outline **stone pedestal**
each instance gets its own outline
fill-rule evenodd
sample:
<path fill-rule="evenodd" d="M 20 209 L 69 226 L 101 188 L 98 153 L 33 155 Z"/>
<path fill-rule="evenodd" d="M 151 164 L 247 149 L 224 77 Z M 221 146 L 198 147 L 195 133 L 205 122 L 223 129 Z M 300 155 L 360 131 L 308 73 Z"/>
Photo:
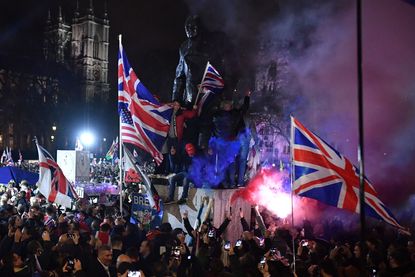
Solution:
<path fill-rule="evenodd" d="M 225 238 L 233 243 L 239 238 L 242 233 L 242 227 L 240 221 L 239 212 L 241 208 L 244 213 L 244 217 L 250 225 L 251 213 L 251 205 L 242 199 L 238 199 L 231 205 L 230 200 L 234 192 L 239 189 L 229 189 L 225 190 L 217 189 L 200 189 L 190 188 L 189 191 L 189 195 L 187 204 L 183 205 L 172 204 L 164 206 L 163 222 L 169 222 L 173 228 L 184 228 L 182 217 L 183 212 L 187 209 L 190 222 L 193 226 L 197 218 L 197 214 L 202 203 L 204 197 L 207 197 L 213 201 L 210 216 L 213 220 L 214 226 L 218 228 L 221 225 L 225 218 L 225 213 L 228 214 L 232 209 L 232 219 L 225 233 Z M 168 191 L 168 186 L 156 185 L 156 187 L 161 197 L 166 198 Z M 177 187 L 175 193 L 175 199 L 178 199 L 182 192 L 182 187 Z M 205 204 L 201 218 L 204 219 L 207 208 Z"/>

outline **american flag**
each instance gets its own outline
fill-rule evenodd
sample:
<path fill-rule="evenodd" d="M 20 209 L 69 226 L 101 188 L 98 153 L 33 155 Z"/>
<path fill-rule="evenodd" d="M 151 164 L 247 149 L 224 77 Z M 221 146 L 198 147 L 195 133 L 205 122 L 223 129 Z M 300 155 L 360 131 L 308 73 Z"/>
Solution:
<path fill-rule="evenodd" d="M 121 141 L 124 143 L 130 143 L 137 146 L 150 153 L 159 165 L 162 161 L 163 157 L 160 151 L 167 135 L 169 128 L 169 123 L 172 113 L 172 109 L 170 106 L 161 104 L 147 89 L 137 77 L 133 70 L 130 66 L 120 40 L 118 58 L 118 108 L 121 121 Z"/>
<path fill-rule="evenodd" d="M 216 69 L 208 62 L 206 66 L 205 74 L 204 75 L 200 86 L 203 93 L 201 98 L 198 104 L 198 114 L 200 115 L 204 108 L 208 106 L 217 94 L 221 93 L 224 87 L 224 80 Z"/>
<path fill-rule="evenodd" d="M 72 200 L 77 199 L 78 197 L 71 183 L 67 179 L 64 175 L 61 169 L 49 153 L 42 147 L 36 143 L 38 151 L 39 159 L 39 176 L 38 187 L 40 192 L 47 198 L 49 202 L 53 202 L 71 209 Z"/>
<path fill-rule="evenodd" d="M 306 197 L 316 199 L 327 204 L 358 213 L 360 212 L 359 189 L 359 171 L 354 165 L 331 146 L 324 141 L 315 134 L 307 129 L 296 119 L 291 117 L 291 146 L 293 166 L 293 189 L 295 194 Z M 396 227 L 403 228 L 397 221 L 390 211 L 378 197 L 377 193 L 369 181 L 365 177 L 365 211 L 367 215 L 384 221 Z"/>

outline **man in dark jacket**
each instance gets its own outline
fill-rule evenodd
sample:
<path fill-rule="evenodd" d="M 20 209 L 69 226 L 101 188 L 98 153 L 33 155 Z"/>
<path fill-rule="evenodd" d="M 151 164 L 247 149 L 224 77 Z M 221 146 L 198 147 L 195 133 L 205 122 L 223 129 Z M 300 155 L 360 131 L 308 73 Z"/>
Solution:
<path fill-rule="evenodd" d="M 245 96 L 243 105 L 238 109 L 234 109 L 231 101 L 223 101 L 221 104 L 221 109 L 213 115 L 213 132 L 214 136 L 221 139 L 225 141 L 233 141 L 236 139 L 238 132 L 242 129 L 244 125 L 243 121 L 243 117 L 249 109 L 250 96 L 251 92 L 249 90 Z M 236 168 L 235 159 L 228 166 L 225 173 L 225 178 L 229 180 L 229 185 L 231 188 L 235 186 L 235 180 Z M 225 188 L 228 188 L 228 184 L 224 184 Z"/>
<path fill-rule="evenodd" d="M 95 259 L 94 257 L 90 262 L 87 273 L 89 277 L 115 277 L 116 275 L 115 269 L 111 266 L 112 260 L 112 248 L 107 245 L 102 245 L 102 246 L 98 248 L 98 257 Z"/>
<path fill-rule="evenodd" d="M 191 164 L 192 160 L 196 153 L 196 149 L 191 143 L 185 145 L 185 154 L 182 160 L 182 170 L 170 178 L 169 179 L 169 191 L 168 198 L 165 202 L 165 204 L 173 203 L 174 199 L 174 194 L 177 182 L 182 182 L 183 186 L 183 191 L 181 196 L 177 203 L 182 204 L 186 203 L 188 195 L 189 185 L 190 187 L 190 181 L 188 177 L 188 171 Z"/>

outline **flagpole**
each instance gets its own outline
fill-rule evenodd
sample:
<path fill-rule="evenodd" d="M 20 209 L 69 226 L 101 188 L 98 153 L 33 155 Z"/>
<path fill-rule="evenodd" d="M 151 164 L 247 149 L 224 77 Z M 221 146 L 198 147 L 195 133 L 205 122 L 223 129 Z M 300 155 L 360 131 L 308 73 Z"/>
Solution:
<path fill-rule="evenodd" d="M 205 78 L 209 65 L 209 60 L 206 65 L 206 67 L 203 75 L 202 78 L 200 85 L 198 89 L 198 93 L 196 99 L 194 103 L 194 105 L 197 105 L 197 102 L 202 89 L 202 85 L 203 81 Z"/>
<path fill-rule="evenodd" d="M 290 119 L 291 123 L 290 148 L 290 164 L 291 164 L 290 168 L 291 170 L 290 175 L 291 195 L 291 214 L 292 230 L 295 230 L 294 219 L 294 186 L 293 181 L 294 181 L 293 177 L 294 175 L 293 154 L 293 135 L 294 137 L 293 119 L 291 115 Z M 293 269 L 295 273 L 296 271 L 296 257 L 295 238 L 296 237 L 292 236 L 293 260 Z"/>
<path fill-rule="evenodd" d="M 356 2 L 357 36 L 357 71 L 358 89 L 357 93 L 358 99 L 358 123 L 359 137 L 358 152 L 360 191 L 359 189 L 360 211 L 361 242 L 363 246 L 365 242 L 365 231 L 366 227 L 365 216 L 365 203 L 364 170 L 364 124 L 363 119 L 364 115 L 363 108 L 363 75 L 362 40 L 362 4 L 361 0 L 357 0 Z"/>
<path fill-rule="evenodd" d="M 121 125 L 121 118 L 119 115 L 119 188 L 120 204 L 119 202 L 120 208 L 120 212 L 121 216 L 123 215 L 122 210 L 123 212 L 122 201 L 122 186 L 123 182 L 122 165 L 122 152 L 123 154 L 122 144 Z M 122 47 L 122 43 L 121 45 L 122 39 L 122 35 L 120 34 L 118 35 L 119 45 L 119 51 L 121 51 Z"/>

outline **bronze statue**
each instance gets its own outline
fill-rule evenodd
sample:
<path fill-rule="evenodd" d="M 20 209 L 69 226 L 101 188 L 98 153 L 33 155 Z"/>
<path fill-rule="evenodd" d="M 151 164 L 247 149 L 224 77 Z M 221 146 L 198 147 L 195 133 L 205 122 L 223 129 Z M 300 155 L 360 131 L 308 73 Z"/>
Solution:
<path fill-rule="evenodd" d="M 198 16 L 193 15 L 187 18 L 185 24 L 185 29 L 187 40 L 183 42 L 179 50 L 179 62 L 176 69 L 176 74 L 173 87 L 172 100 L 177 100 L 182 102 L 182 104 L 190 107 L 194 105 L 198 91 L 198 87 L 203 76 L 206 65 L 208 61 L 220 72 L 225 81 L 225 94 L 232 92 L 236 84 L 235 78 L 238 68 L 235 64 L 235 53 L 224 33 L 216 32 L 217 33 L 208 32 L 204 29 Z"/>
<path fill-rule="evenodd" d="M 193 105 L 198 91 L 197 85 L 199 84 L 202 78 L 206 64 L 209 59 L 209 51 L 207 42 L 201 33 L 201 27 L 199 18 L 196 16 L 189 16 L 185 23 L 185 31 L 188 39 L 183 42 L 179 50 L 179 56 L 180 54 L 179 62 L 176 69 L 176 76 L 174 81 L 172 99 L 180 101 L 185 105 L 189 104 Z"/>
<path fill-rule="evenodd" d="M 192 107 L 195 103 L 198 92 L 198 86 L 201 81 L 208 61 L 216 68 L 224 79 L 225 83 L 225 87 L 221 97 L 231 99 L 232 93 L 236 86 L 239 67 L 237 65 L 235 52 L 225 34 L 221 32 L 209 32 L 203 28 L 199 17 L 194 15 L 188 17 L 185 22 L 185 30 L 187 38 L 182 44 L 179 50 L 179 62 L 176 69 L 176 74 L 173 87 L 172 100 L 176 100 L 181 102 L 183 106 Z M 188 135 L 189 141 L 195 144 L 206 146 L 210 135 L 210 129 L 212 112 L 219 99 L 216 99 L 199 117 L 198 122 L 188 122 L 188 131 L 192 133 Z M 202 136 L 197 143 L 196 133 L 200 132 L 196 129 L 200 130 Z"/>

